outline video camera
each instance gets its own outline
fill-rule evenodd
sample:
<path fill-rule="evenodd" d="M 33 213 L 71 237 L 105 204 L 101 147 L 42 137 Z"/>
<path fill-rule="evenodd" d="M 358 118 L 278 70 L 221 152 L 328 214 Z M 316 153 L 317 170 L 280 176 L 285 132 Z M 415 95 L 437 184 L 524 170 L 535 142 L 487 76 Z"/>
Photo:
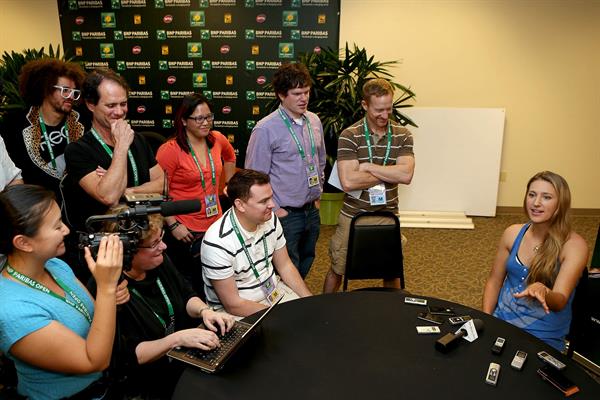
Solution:
<path fill-rule="evenodd" d="M 86 220 L 86 232 L 79 232 L 79 249 L 89 247 L 93 256 L 96 257 L 100 242 L 103 237 L 112 234 L 118 234 L 119 238 L 123 244 L 123 269 L 126 271 L 130 269 L 133 256 L 137 252 L 139 243 L 142 237 L 142 233 L 149 228 L 148 215 L 158 213 L 165 217 L 196 212 L 200 211 L 202 203 L 198 200 L 166 201 L 161 194 L 136 194 L 134 195 L 125 195 L 125 200 L 128 208 L 116 214 L 99 215 L 91 216 Z M 116 232 L 103 232 L 102 227 L 96 228 L 97 224 L 104 223 L 114 221 L 118 228 Z"/>

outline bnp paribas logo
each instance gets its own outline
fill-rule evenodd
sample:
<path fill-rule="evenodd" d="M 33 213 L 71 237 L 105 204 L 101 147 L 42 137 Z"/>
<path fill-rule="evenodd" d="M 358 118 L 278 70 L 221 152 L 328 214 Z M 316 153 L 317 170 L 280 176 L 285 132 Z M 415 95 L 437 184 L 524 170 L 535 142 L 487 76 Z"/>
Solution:
<path fill-rule="evenodd" d="M 244 2 L 244 6 L 248 8 L 255 7 L 255 0 L 245 0 Z"/>
<path fill-rule="evenodd" d="M 212 64 L 210 60 L 202 60 L 201 62 L 201 66 L 202 70 L 211 70 L 212 68 Z"/>
<path fill-rule="evenodd" d="M 102 59 L 110 59 L 115 58 L 115 54 L 114 45 L 111 43 L 100 43 L 99 47 L 100 49 L 100 55 Z"/>
<path fill-rule="evenodd" d="M 210 35 L 210 30 L 206 29 L 202 29 L 201 31 L 200 29 L 200 39 L 203 40 L 209 40 L 211 36 Z"/>
<path fill-rule="evenodd" d="M 205 73 L 193 73 L 193 87 L 196 88 L 206 88 L 208 84 L 207 81 L 207 74 Z"/>
<path fill-rule="evenodd" d="M 123 40 L 124 38 L 124 36 L 123 31 L 119 30 L 113 30 L 114 40 Z"/>
<path fill-rule="evenodd" d="M 290 2 L 291 7 L 298 8 L 302 6 L 302 0 L 291 0 L 291 4 Z"/>
<path fill-rule="evenodd" d="M 256 100 L 256 92 L 254 91 L 246 91 L 246 100 L 248 101 L 252 101 Z"/>
<path fill-rule="evenodd" d="M 254 120 L 247 120 L 246 123 L 246 127 L 248 130 L 252 130 L 255 126 L 256 125 L 256 121 Z"/>
<path fill-rule="evenodd" d="M 255 34 L 255 30 L 253 29 L 246 29 L 245 32 L 245 39 L 250 40 L 254 40 L 256 36 Z"/>
<path fill-rule="evenodd" d="M 202 91 L 203 96 L 208 100 L 212 100 L 213 99 L 213 95 L 212 91 L 208 90 L 204 90 L 206 91 Z"/>
<path fill-rule="evenodd" d="M 159 60 L 158 63 L 158 67 L 160 71 L 164 71 L 169 70 L 168 63 L 168 61 L 166 60 Z"/>
<path fill-rule="evenodd" d="M 72 31 L 72 40 L 75 41 L 80 41 L 82 40 L 81 33 L 80 31 Z"/>
<path fill-rule="evenodd" d="M 114 9 L 120 9 L 121 7 L 121 0 L 111 0 L 111 8 Z"/>
<path fill-rule="evenodd" d="M 188 58 L 201 58 L 202 56 L 202 43 L 198 42 L 188 42 L 187 45 L 187 52 Z"/>
<path fill-rule="evenodd" d="M 163 100 L 170 100 L 171 96 L 170 97 L 170 92 L 167 90 L 161 90 L 160 93 L 160 99 Z"/>
<path fill-rule="evenodd" d="M 193 27 L 204 27 L 205 25 L 205 15 L 204 11 L 190 11 L 190 26 Z"/>
<path fill-rule="evenodd" d="M 78 8 L 78 4 L 77 0 L 68 0 L 68 9 L 71 10 L 77 10 Z"/>
<path fill-rule="evenodd" d="M 101 14 L 101 24 L 102 28 L 115 28 L 116 26 L 116 20 L 115 13 L 111 12 L 104 12 L 102 13 Z"/>
<path fill-rule="evenodd" d="M 251 71 L 256 69 L 256 64 L 254 60 L 246 60 L 245 63 L 245 68 L 247 71 Z"/>
<path fill-rule="evenodd" d="M 199 0 L 199 7 L 201 8 L 205 8 L 209 7 L 209 0 Z"/>
<path fill-rule="evenodd" d="M 173 121 L 170 119 L 163 119 L 162 122 L 162 128 L 168 129 L 173 128 Z"/>
<path fill-rule="evenodd" d="M 298 12 L 296 11 L 283 11 L 282 18 L 282 26 L 287 27 L 294 27 L 298 26 Z"/>
<path fill-rule="evenodd" d="M 299 30 L 291 30 L 290 32 L 290 36 L 291 40 L 300 40 L 301 38 L 301 31 Z"/>
<path fill-rule="evenodd" d="M 286 42 L 281 42 L 283 43 L 279 43 L 278 48 L 279 58 L 289 59 L 294 58 L 294 43 Z"/>
<path fill-rule="evenodd" d="M 116 61 L 116 67 L 117 71 L 125 71 L 127 69 L 126 66 L 126 62 L 124 61 L 118 61 L 120 60 Z"/>
<path fill-rule="evenodd" d="M 167 39 L 167 35 L 165 30 L 156 30 L 156 39 L 159 40 L 165 40 Z"/>
<path fill-rule="evenodd" d="M 154 0 L 154 4 L 155 8 L 164 8 L 165 6 L 165 1 L 163 0 Z"/>

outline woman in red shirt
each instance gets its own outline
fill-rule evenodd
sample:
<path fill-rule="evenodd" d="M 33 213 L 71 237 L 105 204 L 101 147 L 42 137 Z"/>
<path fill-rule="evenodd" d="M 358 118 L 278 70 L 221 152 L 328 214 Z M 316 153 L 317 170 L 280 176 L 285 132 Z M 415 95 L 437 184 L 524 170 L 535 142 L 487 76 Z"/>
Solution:
<path fill-rule="evenodd" d="M 175 135 L 159 148 L 156 158 L 168 178 L 169 194 L 173 200 L 200 199 L 203 207 L 199 212 L 165 218 L 169 234 L 164 237 L 168 247 L 167 252 L 177 268 L 190 280 L 197 293 L 203 293 L 200 258 L 200 246 L 203 235 L 211 224 L 221 216 L 222 211 L 219 199 L 219 184 L 223 171 L 227 182 L 235 171 L 235 153 L 233 147 L 224 135 L 212 129 L 214 116 L 206 98 L 199 94 L 185 96 L 175 118 Z"/>

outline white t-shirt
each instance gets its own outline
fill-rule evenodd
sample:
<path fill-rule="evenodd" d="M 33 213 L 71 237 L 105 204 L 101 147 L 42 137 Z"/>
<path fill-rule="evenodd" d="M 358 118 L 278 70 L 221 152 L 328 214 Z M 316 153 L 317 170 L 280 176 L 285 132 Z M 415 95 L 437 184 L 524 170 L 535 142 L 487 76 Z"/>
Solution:
<path fill-rule="evenodd" d="M 207 303 L 211 306 L 222 306 L 210 280 L 222 280 L 234 276 L 240 297 L 249 300 L 259 302 L 266 298 L 260 286 L 275 275 L 275 271 L 272 262 L 274 252 L 286 245 L 283 229 L 277 217 L 273 213 L 270 220 L 258 226 L 255 232 L 248 232 L 241 226 L 232 208 L 210 226 L 204 237 L 201 252 L 204 286 Z M 248 252 L 260 277 L 256 278 L 245 252 L 231 224 L 229 216 L 232 212 L 239 228 Z M 266 241 L 269 262 L 267 266 L 263 242 L 264 237 Z"/>
<path fill-rule="evenodd" d="M 6 149 L 4 142 L 0 135 L 0 190 L 3 190 L 9 183 L 15 179 L 22 179 L 21 170 L 18 168 L 16 166 L 9 156 Z"/>

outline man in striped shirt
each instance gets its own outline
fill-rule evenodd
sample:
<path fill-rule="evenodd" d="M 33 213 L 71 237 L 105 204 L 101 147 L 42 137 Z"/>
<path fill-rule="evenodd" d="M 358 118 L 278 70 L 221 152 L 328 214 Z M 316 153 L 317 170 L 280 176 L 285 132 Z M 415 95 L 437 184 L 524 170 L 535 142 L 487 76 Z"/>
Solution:
<path fill-rule="evenodd" d="M 228 182 L 226 193 L 234 205 L 210 226 L 204 237 L 201 251 L 204 285 L 207 303 L 216 309 L 223 308 L 230 314 L 241 317 L 250 315 L 266 307 L 285 294 L 284 301 L 312 295 L 287 253 L 286 243 L 280 221 L 273 213 L 273 193 L 268 175 L 254 170 L 239 170 Z"/>
<path fill-rule="evenodd" d="M 350 223 L 353 217 L 360 212 L 387 210 L 395 213 L 398 209 L 398 184 L 409 184 L 412 180 L 415 164 L 412 134 L 404 127 L 389 119 L 393 111 L 393 86 L 384 79 L 371 79 L 363 87 L 363 95 L 362 106 L 365 111 L 365 117 L 344 130 L 338 140 L 337 164 L 339 177 L 343 188 L 346 193 L 337 228 L 331 240 L 329 252 L 332 263 L 324 282 L 323 293 L 330 293 L 338 290 L 345 269 Z M 384 280 L 385 287 L 400 287 L 399 279 Z M 361 190 L 359 198 L 351 196 L 347 192 Z M 382 218 L 370 222 L 376 224 L 385 222 Z"/>

